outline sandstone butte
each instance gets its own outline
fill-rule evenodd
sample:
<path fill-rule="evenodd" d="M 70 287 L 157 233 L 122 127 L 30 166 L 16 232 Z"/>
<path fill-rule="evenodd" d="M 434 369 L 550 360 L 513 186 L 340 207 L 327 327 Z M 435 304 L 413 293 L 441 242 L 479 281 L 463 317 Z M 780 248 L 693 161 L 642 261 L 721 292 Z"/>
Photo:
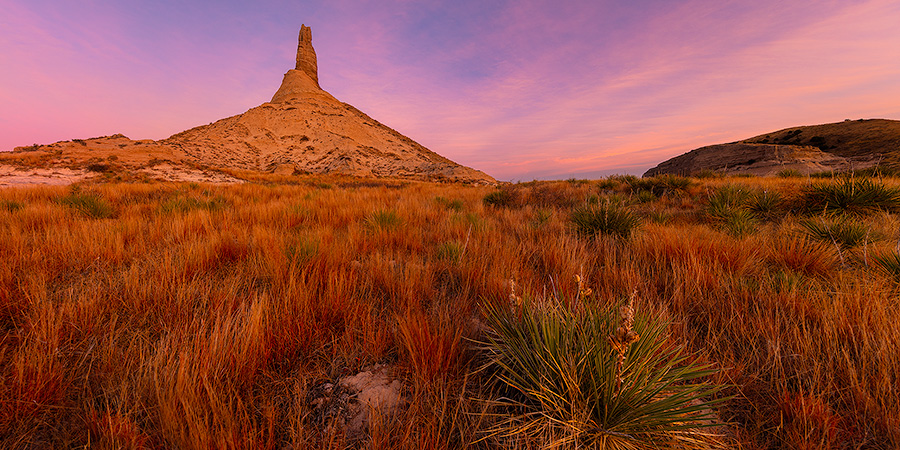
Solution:
<path fill-rule="evenodd" d="M 818 172 L 841 172 L 878 167 L 894 170 L 900 169 L 900 121 L 883 119 L 849 120 L 841 122 L 809 126 L 794 127 L 768 133 L 733 143 L 719 144 L 699 148 L 665 161 L 643 173 L 645 177 L 665 174 L 690 175 L 703 171 L 713 171 L 726 174 L 774 175 L 782 171 L 795 171 L 805 175 Z"/>
<path fill-rule="evenodd" d="M 315 173 L 488 184 L 495 184 L 496 180 L 483 172 L 460 165 L 431 151 L 409 138 L 382 124 L 350 105 L 338 100 L 320 87 L 316 57 L 310 28 L 303 25 L 300 31 L 295 67 L 286 73 L 282 83 L 271 100 L 244 113 L 181 132 L 162 140 L 132 140 L 120 134 L 90 139 L 77 139 L 46 145 L 18 147 L 1 162 L 16 163 L 11 158 L 18 154 L 47 158 L 53 166 L 77 167 L 84 163 L 113 161 L 126 169 L 145 170 L 156 165 L 179 167 L 236 169 L 284 174 Z"/>

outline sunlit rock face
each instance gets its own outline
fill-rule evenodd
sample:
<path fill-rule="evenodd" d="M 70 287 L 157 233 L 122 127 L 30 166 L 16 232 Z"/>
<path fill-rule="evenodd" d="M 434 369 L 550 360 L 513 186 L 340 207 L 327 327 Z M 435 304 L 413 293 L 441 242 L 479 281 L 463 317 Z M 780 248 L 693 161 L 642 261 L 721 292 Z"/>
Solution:
<path fill-rule="evenodd" d="M 392 177 L 484 183 L 496 183 L 493 178 L 481 172 L 455 163 L 431 151 L 409 138 L 382 124 L 350 105 L 339 101 L 319 86 L 317 61 L 310 28 L 304 25 L 300 29 L 295 67 L 285 74 L 282 83 L 270 102 L 251 109 L 247 112 L 177 134 L 163 141 L 205 164 L 265 171 L 283 170 L 287 167 L 295 167 L 297 172 L 334 173 L 363 176 Z"/>

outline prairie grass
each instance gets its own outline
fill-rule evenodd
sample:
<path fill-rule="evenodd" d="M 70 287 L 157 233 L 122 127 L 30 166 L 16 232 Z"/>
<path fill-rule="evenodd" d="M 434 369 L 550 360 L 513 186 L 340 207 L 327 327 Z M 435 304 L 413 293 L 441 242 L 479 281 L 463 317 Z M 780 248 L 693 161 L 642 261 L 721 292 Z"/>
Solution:
<path fill-rule="evenodd" d="M 634 229 L 640 225 L 640 218 L 624 206 L 609 201 L 599 205 L 587 206 L 578 208 L 572 211 L 570 220 L 579 233 L 590 236 L 605 235 L 616 236 L 622 238 L 630 237 Z"/>
<path fill-rule="evenodd" d="M 494 387 L 495 374 L 481 369 L 487 357 L 476 342 L 484 342 L 488 319 L 480 305 L 508 300 L 510 278 L 522 298 L 578 299 L 585 286 L 592 290 L 591 305 L 598 310 L 611 308 L 636 289 L 640 312 L 662 323 L 661 340 L 717 370 L 697 381 L 729 387 L 702 398 L 724 427 L 719 442 L 733 448 L 891 449 L 900 447 L 900 315 L 897 278 L 886 266 L 898 239 L 896 208 L 880 206 L 852 219 L 885 238 L 844 250 L 809 236 L 787 206 L 774 207 L 754 232 L 736 238 L 708 219 L 707 194 L 736 181 L 731 178 L 652 181 L 654 198 L 639 203 L 632 176 L 593 181 L 525 183 L 509 187 L 516 199 L 503 207 L 484 200 L 496 188 L 313 176 L 270 178 L 260 175 L 236 185 L 124 183 L 2 189 L 0 214 L 0 448 L 543 448 L 552 443 L 540 435 L 484 439 L 501 421 L 495 401 L 510 394 Z M 405 406 L 394 415 L 377 415 L 363 441 L 353 441 L 310 405 L 315 388 L 378 363 L 387 364 L 404 385 Z M 627 240 L 601 233 L 590 240 L 572 232 L 571 214 L 594 198 L 596 208 L 615 198 L 643 223 Z M 811 190 L 806 178 L 741 178 L 749 192 L 767 192 L 793 203 Z M 900 182 L 886 177 L 877 183 L 894 190 Z M 855 254 L 849 264 L 839 264 L 844 251 Z"/>

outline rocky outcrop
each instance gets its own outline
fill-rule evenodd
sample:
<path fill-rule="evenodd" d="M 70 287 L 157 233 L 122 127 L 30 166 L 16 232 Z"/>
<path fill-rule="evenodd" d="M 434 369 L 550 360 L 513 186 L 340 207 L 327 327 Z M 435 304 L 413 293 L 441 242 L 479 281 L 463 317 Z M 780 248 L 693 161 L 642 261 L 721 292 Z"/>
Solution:
<path fill-rule="evenodd" d="M 712 145 L 696 149 L 663 162 L 647 171 L 643 176 L 652 176 L 664 174 L 691 175 L 705 170 L 731 174 L 773 175 L 785 170 L 796 171 L 803 174 L 827 171 L 843 172 L 880 166 L 890 168 L 900 168 L 900 122 L 886 119 L 870 119 L 866 120 L 847 120 L 837 123 L 790 128 L 758 136 L 734 143 Z"/>
<path fill-rule="evenodd" d="M 303 25 L 300 30 L 295 68 L 288 71 L 271 101 L 251 109 L 244 113 L 181 132 L 161 141 L 133 141 L 122 136 L 64 142 L 27 149 L 71 158 L 96 160 L 119 157 L 121 164 L 130 161 L 145 165 L 152 160 L 162 160 L 178 164 L 199 165 L 209 167 L 275 172 L 286 175 L 297 173 L 329 173 L 370 177 L 390 177 L 424 180 L 495 184 L 496 180 L 484 173 L 458 164 L 431 151 L 409 138 L 375 120 L 352 106 L 341 102 L 320 87 L 318 80 L 317 61 L 310 28 Z"/>
<path fill-rule="evenodd" d="M 318 85 L 318 73 L 316 53 L 312 45 L 312 36 L 310 27 L 302 25 L 299 35 L 298 42 L 298 46 L 295 69 L 305 73 Z"/>
<path fill-rule="evenodd" d="M 827 171 L 842 171 L 872 167 L 877 161 L 870 158 L 847 158 L 828 153 L 811 146 L 800 146 L 765 144 L 731 143 L 714 145 L 700 148 L 668 160 L 645 172 L 643 176 L 647 177 L 664 174 L 691 175 L 705 170 L 728 174 L 748 174 L 761 176 L 774 175 L 781 171 L 789 170 L 805 174 Z"/>
<path fill-rule="evenodd" d="M 282 83 L 270 102 L 251 109 L 245 113 L 179 133 L 163 141 L 205 165 L 264 171 L 273 171 L 288 164 L 303 172 L 320 173 L 334 173 L 360 176 L 393 177 L 484 183 L 496 183 L 494 179 L 484 173 L 452 162 L 377 121 L 350 105 L 339 101 L 319 86 L 315 52 L 312 46 L 310 28 L 302 26 L 299 39 L 296 66 L 286 73 Z"/>

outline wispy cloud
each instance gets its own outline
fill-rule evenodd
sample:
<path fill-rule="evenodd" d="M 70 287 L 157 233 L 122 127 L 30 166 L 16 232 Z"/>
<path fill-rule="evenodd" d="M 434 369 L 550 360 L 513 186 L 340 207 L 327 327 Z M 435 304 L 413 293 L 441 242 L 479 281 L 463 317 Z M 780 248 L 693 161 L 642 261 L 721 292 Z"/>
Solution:
<path fill-rule="evenodd" d="M 713 0 L 572 1 L 527 0 L 491 2 L 389 1 L 271 2 L 260 5 L 192 3 L 183 7 L 167 3 L 94 1 L 62 8 L 43 0 L 0 0 L 0 101 L 0 148 L 122 131 L 137 138 L 157 138 L 242 111 L 269 99 L 292 62 L 297 28 L 301 22 L 312 25 L 323 88 L 445 156 L 508 180 L 628 171 L 636 174 L 664 159 L 699 146 L 738 139 L 789 126 L 871 116 L 899 117 L 900 75 L 900 6 L 891 0 L 722 2 Z"/>

